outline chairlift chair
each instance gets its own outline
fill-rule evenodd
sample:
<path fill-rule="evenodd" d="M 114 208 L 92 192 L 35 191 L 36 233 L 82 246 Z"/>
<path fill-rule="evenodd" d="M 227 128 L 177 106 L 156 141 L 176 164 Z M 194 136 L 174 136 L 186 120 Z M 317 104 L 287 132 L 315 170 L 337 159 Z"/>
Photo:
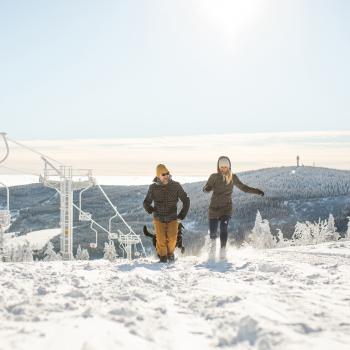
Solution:
<path fill-rule="evenodd" d="M 92 216 L 91 213 L 87 212 L 79 212 L 79 221 L 91 221 Z"/>
<path fill-rule="evenodd" d="M 3 139 L 5 146 L 6 150 L 5 155 L 0 161 L 0 163 L 2 163 L 8 158 L 9 154 L 9 147 L 8 142 L 6 137 L 6 133 L 2 132 L 0 132 L 0 135 Z"/>
<path fill-rule="evenodd" d="M 88 190 L 91 186 L 89 186 L 80 191 L 79 196 L 79 221 L 91 221 L 92 217 L 92 214 L 88 212 L 83 211 L 82 208 L 82 195 L 84 191 Z"/>
<path fill-rule="evenodd" d="M 90 244 L 90 248 L 95 249 L 97 248 L 98 240 L 98 231 L 94 228 L 93 227 L 93 223 L 91 220 L 91 226 L 90 224 L 91 231 L 92 229 L 95 233 L 95 242 L 91 242 Z"/>

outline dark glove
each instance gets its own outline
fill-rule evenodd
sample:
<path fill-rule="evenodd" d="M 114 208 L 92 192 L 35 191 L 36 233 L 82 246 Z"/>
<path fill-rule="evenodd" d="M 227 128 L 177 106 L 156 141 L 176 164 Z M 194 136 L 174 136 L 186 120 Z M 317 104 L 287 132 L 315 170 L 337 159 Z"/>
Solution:
<path fill-rule="evenodd" d="M 148 214 L 152 214 L 155 210 L 154 207 L 150 206 L 147 210 Z"/>
<path fill-rule="evenodd" d="M 258 189 L 256 191 L 257 194 L 263 197 L 264 196 L 264 192 L 262 190 Z"/>
<path fill-rule="evenodd" d="M 180 213 L 177 217 L 177 219 L 182 221 L 182 219 L 183 221 L 185 217 Z"/>

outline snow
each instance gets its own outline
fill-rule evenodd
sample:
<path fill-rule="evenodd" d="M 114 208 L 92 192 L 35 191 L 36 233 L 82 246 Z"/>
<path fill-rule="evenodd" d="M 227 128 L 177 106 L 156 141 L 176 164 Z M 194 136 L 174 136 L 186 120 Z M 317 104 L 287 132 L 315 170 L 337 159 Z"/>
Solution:
<path fill-rule="evenodd" d="M 19 236 L 11 237 L 11 233 L 5 235 L 5 245 L 10 246 L 16 247 L 19 245 L 23 245 L 27 240 L 31 245 L 33 250 L 40 249 L 44 247 L 47 242 L 56 236 L 60 234 L 60 228 L 55 228 L 53 229 L 48 229 L 36 231 L 33 231 L 24 235 Z"/>
<path fill-rule="evenodd" d="M 339 241 L 313 245 L 260 250 L 249 247 L 238 250 L 230 247 L 226 262 L 208 262 L 205 256 L 199 257 L 191 256 L 181 257 L 172 265 L 158 263 L 151 258 L 130 262 L 123 260 L 112 262 L 104 260 L 64 262 L 0 263 L 0 350 L 43 349 L 81 349 L 88 350 L 116 348 L 125 349 L 211 349 L 220 347 L 240 350 L 297 349 L 348 349 L 350 342 L 350 241 Z"/>
<path fill-rule="evenodd" d="M 6 175 L 4 174 L 0 174 L 0 182 L 2 182 L 8 186 L 8 187 L 13 186 L 30 184 L 39 182 L 39 176 L 29 175 L 18 175 L 10 174 Z"/>

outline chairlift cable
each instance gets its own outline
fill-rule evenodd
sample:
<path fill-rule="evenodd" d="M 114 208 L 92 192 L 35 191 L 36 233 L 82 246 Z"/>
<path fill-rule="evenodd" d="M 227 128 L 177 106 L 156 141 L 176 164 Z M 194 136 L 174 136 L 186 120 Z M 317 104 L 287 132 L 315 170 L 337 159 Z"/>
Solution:
<path fill-rule="evenodd" d="M 40 156 L 55 162 L 61 165 L 65 165 L 63 163 L 51 157 L 46 155 L 43 153 L 38 151 L 33 148 L 23 144 L 19 142 L 7 137 L 7 140 L 13 143 L 30 151 L 36 154 L 40 155 Z"/>

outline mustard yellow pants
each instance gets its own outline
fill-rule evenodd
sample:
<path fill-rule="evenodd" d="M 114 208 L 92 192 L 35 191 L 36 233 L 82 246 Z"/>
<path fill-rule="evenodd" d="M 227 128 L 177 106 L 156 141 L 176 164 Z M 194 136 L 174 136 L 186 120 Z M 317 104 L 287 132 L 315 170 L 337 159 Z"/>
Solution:
<path fill-rule="evenodd" d="M 157 240 L 156 248 L 158 255 L 161 257 L 169 256 L 173 254 L 176 246 L 178 231 L 178 221 L 174 220 L 167 223 L 164 223 L 154 218 L 153 222 L 155 230 L 156 236 L 156 242 Z"/>

